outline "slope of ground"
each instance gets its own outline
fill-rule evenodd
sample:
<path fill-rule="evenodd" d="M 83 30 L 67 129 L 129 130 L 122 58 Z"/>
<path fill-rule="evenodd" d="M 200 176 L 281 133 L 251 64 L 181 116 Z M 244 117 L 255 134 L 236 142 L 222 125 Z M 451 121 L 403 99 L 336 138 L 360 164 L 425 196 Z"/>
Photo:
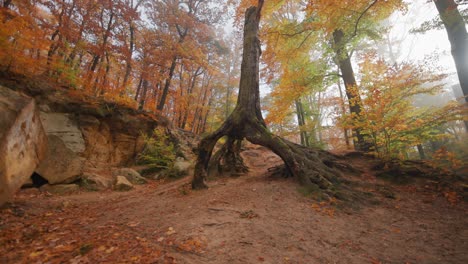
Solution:
<path fill-rule="evenodd" d="M 369 169 L 370 165 L 359 158 L 350 159 L 352 163 L 364 172 L 357 176 L 347 176 L 353 185 L 368 196 L 367 202 L 317 202 L 306 196 L 294 180 L 272 178 L 266 173 L 267 169 L 279 162 L 277 156 L 262 148 L 253 147 L 243 153 L 251 169 L 248 174 L 237 178 L 223 178 L 210 181 L 210 189 L 201 191 L 191 191 L 188 186 L 189 178 L 167 183 L 155 182 L 125 193 L 106 192 L 82 193 L 77 195 L 61 197 L 42 194 L 33 189 L 21 190 L 13 203 L 0 210 L 0 263 L 468 263 L 467 230 L 468 223 L 466 202 L 457 200 L 455 195 L 437 189 L 437 182 L 418 183 L 394 186 L 376 179 Z"/>

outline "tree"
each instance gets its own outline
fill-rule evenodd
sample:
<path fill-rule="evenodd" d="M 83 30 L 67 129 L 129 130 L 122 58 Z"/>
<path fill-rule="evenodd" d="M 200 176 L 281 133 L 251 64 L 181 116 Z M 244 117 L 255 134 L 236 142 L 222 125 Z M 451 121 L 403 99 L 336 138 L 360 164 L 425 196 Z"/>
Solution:
<path fill-rule="evenodd" d="M 363 119 L 352 125 L 364 130 L 373 141 L 374 149 L 378 156 L 384 158 L 396 158 L 409 148 L 428 141 L 436 140 L 448 136 L 445 132 L 440 130 L 441 126 L 451 121 L 460 120 L 466 113 L 460 105 L 455 102 L 451 102 L 442 107 L 416 107 L 413 100 L 417 96 L 441 93 L 443 86 L 442 80 L 447 76 L 443 74 L 436 74 L 424 65 L 420 65 L 408 63 L 393 63 L 391 66 L 372 52 L 366 55 L 361 65 L 362 70 L 361 88 L 363 95 Z M 348 122 L 356 122 L 349 118 Z"/>
<path fill-rule="evenodd" d="M 167 52 L 171 54 L 172 58 L 168 68 L 167 78 L 164 82 L 161 96 L 156 108 L 157 111 L 163 111 L 164 109 L 176 68 L 182 59 L 192 59 L 203 46 L 201 39 L 206 39 L 209 32 L 209 26 L 220 21 L 220 16 L 221 12 L 216 4 L 216 1 L 192 0 L 185 1 L 173 0 L 165 1 L 152 1 L 152 18 L 161 29 L 172 36 L 173 40 L 170 44 Z"/>
<path fill-rule="evenodd" d="M 454 59 L 461 88 L 465 97 L 465 102 L 468 102 L 468 35 L 463 18 L 458 10 L 457 5 L 454 0 L 434 0 L 435 4 L 447 33 L 451 46 L 451 51 L 453 59 Z"/>
<path fill-rule="evenodd" d="M 330 189 L 337 180 L 337 173 L 336 167 L 343 167 L 333 155 L 327 152 L 316 149 L 304 147 L 274 135 L 269 132 L 261 113 L 260 106 L 259 83 L 259 59 L 261 51 L 258 35 L 260 13 L 264 1 L 260 0 L 258 7 L 249 7 L 245 14 L 244 32 L 243 53 L 241 69 L 241 75 L 238 99 L 235 109 L 219 129 L 202 139 L 198 147 L 198 156 L 191 188 L 198 189 L 207 188 L 205 181 L 209 164 L 214 146 L 221 137 L 227 136 L 231 139 L 240 140 L 244 138 L 253 143 L 264 146 L 270 149 L 282 159 L 289 174 L 297 178 L 303 185 L 319 187 L 331 191 Z"/>

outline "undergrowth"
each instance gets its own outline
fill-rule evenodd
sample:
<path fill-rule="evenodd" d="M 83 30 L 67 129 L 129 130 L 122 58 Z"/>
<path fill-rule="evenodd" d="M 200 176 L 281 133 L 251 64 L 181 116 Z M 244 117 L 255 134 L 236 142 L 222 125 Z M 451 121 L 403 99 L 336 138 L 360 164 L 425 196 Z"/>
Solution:
<path fill-rule="evenodd" d="M 170 141 L 169 137 L 163 128 L 155 128 L 150 136 L 147 135 L 143 135 L 145 143 L 144 149 L 137 157 L 137 163 L 141 165 L 146 165 L 150 168 L 148 172 L 155 172 L 172 169 L 176 158 L 174 144 Z"/>

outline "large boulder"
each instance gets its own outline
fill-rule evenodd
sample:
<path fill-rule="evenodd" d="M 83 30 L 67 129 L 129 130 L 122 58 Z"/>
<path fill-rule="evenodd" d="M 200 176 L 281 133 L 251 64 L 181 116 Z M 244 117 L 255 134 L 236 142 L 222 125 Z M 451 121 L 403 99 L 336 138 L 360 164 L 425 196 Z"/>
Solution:
<path fill-rule="evenodd" d="M 41 112 L 41 120 L 48 137 L 49 145 L 46 157 L 41 163 L 36 172 L 46 179 L 52 184 L 63 183 L 71 183 L 79 178 L 83 171 L 85 158 L 80 155 L 85 151 L 86 148 L 84 139 L 80 130 L 69 114 L 59 113 L 49 113 Z"/>
<path fill-rule="evenodd" d="M 53 135 L 57 136 L 62 140 L 66 147 L 75 153 L 80 154 L 84 152 L 86 148 L 84 139 L 81 131 L 77 123 L 74 119 L 73 115 L 64 113 L 59 113 L 41 112 L 40 115 L 43 126 L 45 131 L 48 136 Z"/>
<path fill-rule="evenodd" d="M 119 191 L 127 191 L 132 189 L 133 188 L 133 184 L 128 181 L 124 176 L 118 176 L 117 175 L 116 180 L 114 187 L 114 190 Z"/>
<path fill-rule="evenodd" d="M 112 185 L 112 179 L 108 177 L 96 173 L 86 172 L 81 176 L 81 183 L 82 187 L 89 191 L 98 191 L 103 190 L 110 189 Z"/>
<path fill-rule="evenodd" d="M 52 135 L 48 136 L 49 145 L 45 159 L 40 164 L 36 171 L 39 174 L 51 184 L 66 183 L 70 183 L 75 181 L 79 178 L 83 171 L 84 158 L 80 157 L 66 146 L 62 140 L 58 136 Z"/>
<path fill-rule="evenodd" d="M 192 163 L 188 161 L 187 161 L 182 157 L 177 157 L 175 161 L 173 166 L 177 171 L 182 172 L 188 174 L 188 173 L 192 166 Z"/>
<path fill-rule="evenodd" d="M 112 174 L 115 176 L 123 176 L 129 181 L 133 184 L 137 185 L 139 184 L 143 184 L 147 183 L 147 180 L 143 177 L 135 170 L 130 168 L 120 168 L 112 170 Z"/>
<path fill-rule="evenodd" d="M 0 187 L 0 205 L 9 200 L 12 196 L 32 174 L 46 153 L 47 143 L 47 139 L 40 121 L 39 113 L 36 105 L 33 99 L 13 91 L 0 85 Z"/>

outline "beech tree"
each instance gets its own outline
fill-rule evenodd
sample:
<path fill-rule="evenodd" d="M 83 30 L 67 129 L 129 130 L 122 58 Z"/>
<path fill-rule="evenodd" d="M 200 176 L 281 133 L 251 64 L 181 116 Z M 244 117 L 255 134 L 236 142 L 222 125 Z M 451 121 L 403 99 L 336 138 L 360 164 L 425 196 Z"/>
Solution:
<path fill-rule="evenodd" d="M 231 153 L 235 153 L 233 141 L 246 139 L 254 144 L 262 145 L 270 149 L 283 160 L 288 173 L 298 179 L 303 185 L 320 187 L 331 192 L 331 188 L 338 179 L 338 172 L 336 168 L 346 167 L 338 161 L 337 157 L 327 152 L 312 148 L 305 147 L 291 142 L 270 133 L 262 116 L 260 108 L 259 79 L 259 59 L 261 52 L 258 35 L 260 16 L 263 0 L 259 0 L 258 6 L 249 7 L 245 14 L 243 52 L 241 70 L 241 75 L 237 105 L 231 114 L 219 129 L 202 139 L 198 147 L 198 156 L 191 188 L 198 189 L 206 188 L 205 180 L 207 175 L 208 168 L 214 146 L 221 137 L 228 136 L 228 146 L 223 146 Z"/>
<path fill-rule="evenodd" d="M 388 63 L 382 58 L 376 56 L 374 52 L 366 53 L 360 67 L 363 71 L 361 79 L 361 90 L 363 94 L 363 119 L 354 125 L 366 132 L 372 140 L 377 155 L 387 159 L 394 158 L 405 152 L 409 148 L 425 142 L 437 140 L 449 136 L 439 128 L 451 121 L 459 120 L 468 112 L 462 106 L 453 101 L 442 107 L 418 107 L 414 105 L 415 96 L 441 94 L 444 85 L 443 80 L 446 76 L 445 74 L 437 74 L 425 65 L 406 63 Z M 348 122 L 355 122 L 348 116 Z"/>
<path fill-rule="evenodd" d="M 332 38 L 332 49 L 334 50 L 337 63 L 340 69 L 342 79 L 345 86 L 345 91 L 348 98 L 350 111 L 356 121 L 362 120 L 362 101 L 351 60 L 353 43 L 355 44 L 357 39 L 371 35 L 378 35 L 375 29 L 377 22 L 382 20 L 387 17 L 395 10 L 404 6 L 401 0 L 382 1 L 374 0 L 344 1 L 335 1 L 331 2 L 326 0 L 309 1 L 308 8 L 307 8 L 309 16 L 316 17 L 320 26 L 324 28 L 324 33 Z M 370 151 L 370 145 L 365 138 L 365 135 L 359 127 L 353 127 L 356 138 L 354 146 L 356 150 Z"/>
<path fill-rule="evenodd" d="M 434 0 L 435 4 L 447 33 L 451 46 L 451 51 L 455 64 L 461 88 L 465 97 L 465 101 L 468 102 L 468 35 L 463 17 L 461 15 L 454 0 Z"/>

